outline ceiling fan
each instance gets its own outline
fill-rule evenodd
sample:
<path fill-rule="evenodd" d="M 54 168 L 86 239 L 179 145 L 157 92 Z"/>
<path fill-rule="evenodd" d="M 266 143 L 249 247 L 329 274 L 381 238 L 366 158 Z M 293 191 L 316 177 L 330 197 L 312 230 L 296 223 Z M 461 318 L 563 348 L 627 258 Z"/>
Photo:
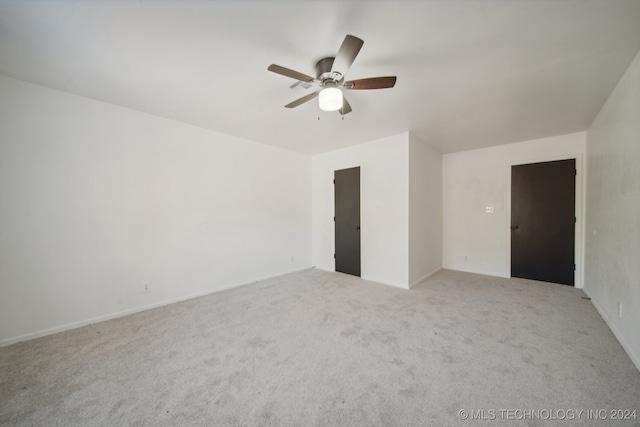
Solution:
<path fill-rule="evenodd" d="M 342 116 L 352 111 L 351 106 L 343 94 L 342 90 L 362 90 L 392 88 L 396 82 L 396 76 L 376 77 L 348 81 L 344 81 L 347 72 L 364 44 L 363 40 L 351 35 L 347 35 L 335 57 L 327 57 L 320 60 L 316 63 L 316 78 L 272 63 L 268 68 L 269 71 L 304 82 L 309 83 L 317 87 L 316 91 L 285 105 L 286 108 L 294 108 L 307 102 L 317 97 L 319 98 L 319 107 L 325 111 L 339 111 Z"/>

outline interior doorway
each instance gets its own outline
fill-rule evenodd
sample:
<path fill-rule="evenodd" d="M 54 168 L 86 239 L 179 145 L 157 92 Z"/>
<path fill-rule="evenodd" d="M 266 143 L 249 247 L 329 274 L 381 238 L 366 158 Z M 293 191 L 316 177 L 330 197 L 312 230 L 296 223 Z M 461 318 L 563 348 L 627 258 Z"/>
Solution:
<path fill-rule="evenodd" d="M 576 164 L 575 159 L 562 160 L 512 166 L 511 177 L 511 276 L 575 286 L 575 226 L 576 222 L 575 205 L 576 196 L 575 192 Z"/>
<path fill-rule="evenodd" d="M 334 171 L 335 223 L 335 270 L 341 272 L 357 276 L 361 276 L 361 253 L 360 230 L 360 167 L 356 167 L 348 169 Z"/>

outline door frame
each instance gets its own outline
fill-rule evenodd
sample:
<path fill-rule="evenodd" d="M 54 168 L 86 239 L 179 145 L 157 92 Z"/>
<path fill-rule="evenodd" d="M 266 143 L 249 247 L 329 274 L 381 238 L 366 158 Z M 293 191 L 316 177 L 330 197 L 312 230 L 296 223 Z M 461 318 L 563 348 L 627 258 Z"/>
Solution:
<path fill-rule="evenodd" d="M 511 171 L 513 166 L 554 161 L 575 159 L 576 170 L 575 189 L 575 213 L 576 219 L 574 248 L 574 262 L 576 266 L 574 278 L 574 288 L 583 288 L 584 266 L 584 243 L 585 223 L 584 219 L 585 205 L 585 199 L 583 195 L 584 184 L 584 180 L 586 176 L 583 155 L 582 153 L 568 153 L 563 155 L 527 158 L 509 163 L 507 171 L 508 180 L 506 193 L 507 201 L 506 207 L 508 220 L 505 227 L 507 252 L 506 250 L 505 271 L 511 271 L 511 234 L 510 230 L 511 220 Z"/>

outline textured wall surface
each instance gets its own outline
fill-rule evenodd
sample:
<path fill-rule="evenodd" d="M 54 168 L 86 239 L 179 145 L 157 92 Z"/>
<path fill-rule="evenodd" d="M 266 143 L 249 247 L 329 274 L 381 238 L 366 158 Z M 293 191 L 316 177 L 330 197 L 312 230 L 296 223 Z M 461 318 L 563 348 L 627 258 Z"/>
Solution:
<path fill-rule="evenodd" d="M 409 284 L 413 285 L 442 267 L 442 154 L 416 137 L 410 134 L 409 139 L 409 277 Z"/>
<path fill-rule="evenodd" d="M 276 148 L 0 76 L 0 341 L 45 333 L 309 267 L 311 263 L 311 157 Z M 146 282 L 149 290 L 142 292 Z"/>
<path fill-rule="evenodd" d="M 585 290 L 592 297 L 593 302 L 640 369 L 640 165 L 640 52 L 630 66 L 590 127 L 587 134 L 588 145 L 587 213 L 585 265 Z"/>
<path fill-rule="evenodd" d="M 361 175 L 361 274 L 363 278 L 395 286 L 408 288 L 408 245 L 409 218 L 408 183 L 409 179 L 408 162 L 408 133 L 402 133 L 397 135 L 363 144 L 314 156 L 312 160 L 313 224 L 313 264 L 319 268 L 331 271 L 335 270 L 334 258 L 334 201 L 333 178 L 334 171 L 359 166 Z"/>
<path fill-rule="evenodd" d="M 445 268 L 504 277 L 510 277 L 510 243 L 511 165 L 575 158 L 577 171 L 576 184 L 576 263 L 577 267 L 575 280 L 576 286 L 580 287 L 582 282 L 581 270 L 582 260 L 583 205 L 582 188 L 584 173 L 582 166 L 586 145 L 586 133 L 571 134 L 444 155 L 443 160 L 443 193 L 444 197 L 443 238 L 443 264 Z M 486 213 L 486 207 L 494 207 L 494 213 Z"/>

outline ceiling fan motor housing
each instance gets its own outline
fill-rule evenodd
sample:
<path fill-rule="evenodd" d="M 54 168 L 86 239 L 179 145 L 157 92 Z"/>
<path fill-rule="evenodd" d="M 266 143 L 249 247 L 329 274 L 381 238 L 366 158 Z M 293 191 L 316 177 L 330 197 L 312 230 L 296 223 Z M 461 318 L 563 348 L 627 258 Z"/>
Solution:
<path fill-rule="evenodd" d="M 331 70 L 335 59 L 335 57 L 327 57 L 318 61 L 315 66 L 317 79 L 321 82 L 323 86 L 328 87 L 334 87 L 338 85 L 344 78 L 342 74 L 338 72 L 333 72 L 333 74 Z"/>

